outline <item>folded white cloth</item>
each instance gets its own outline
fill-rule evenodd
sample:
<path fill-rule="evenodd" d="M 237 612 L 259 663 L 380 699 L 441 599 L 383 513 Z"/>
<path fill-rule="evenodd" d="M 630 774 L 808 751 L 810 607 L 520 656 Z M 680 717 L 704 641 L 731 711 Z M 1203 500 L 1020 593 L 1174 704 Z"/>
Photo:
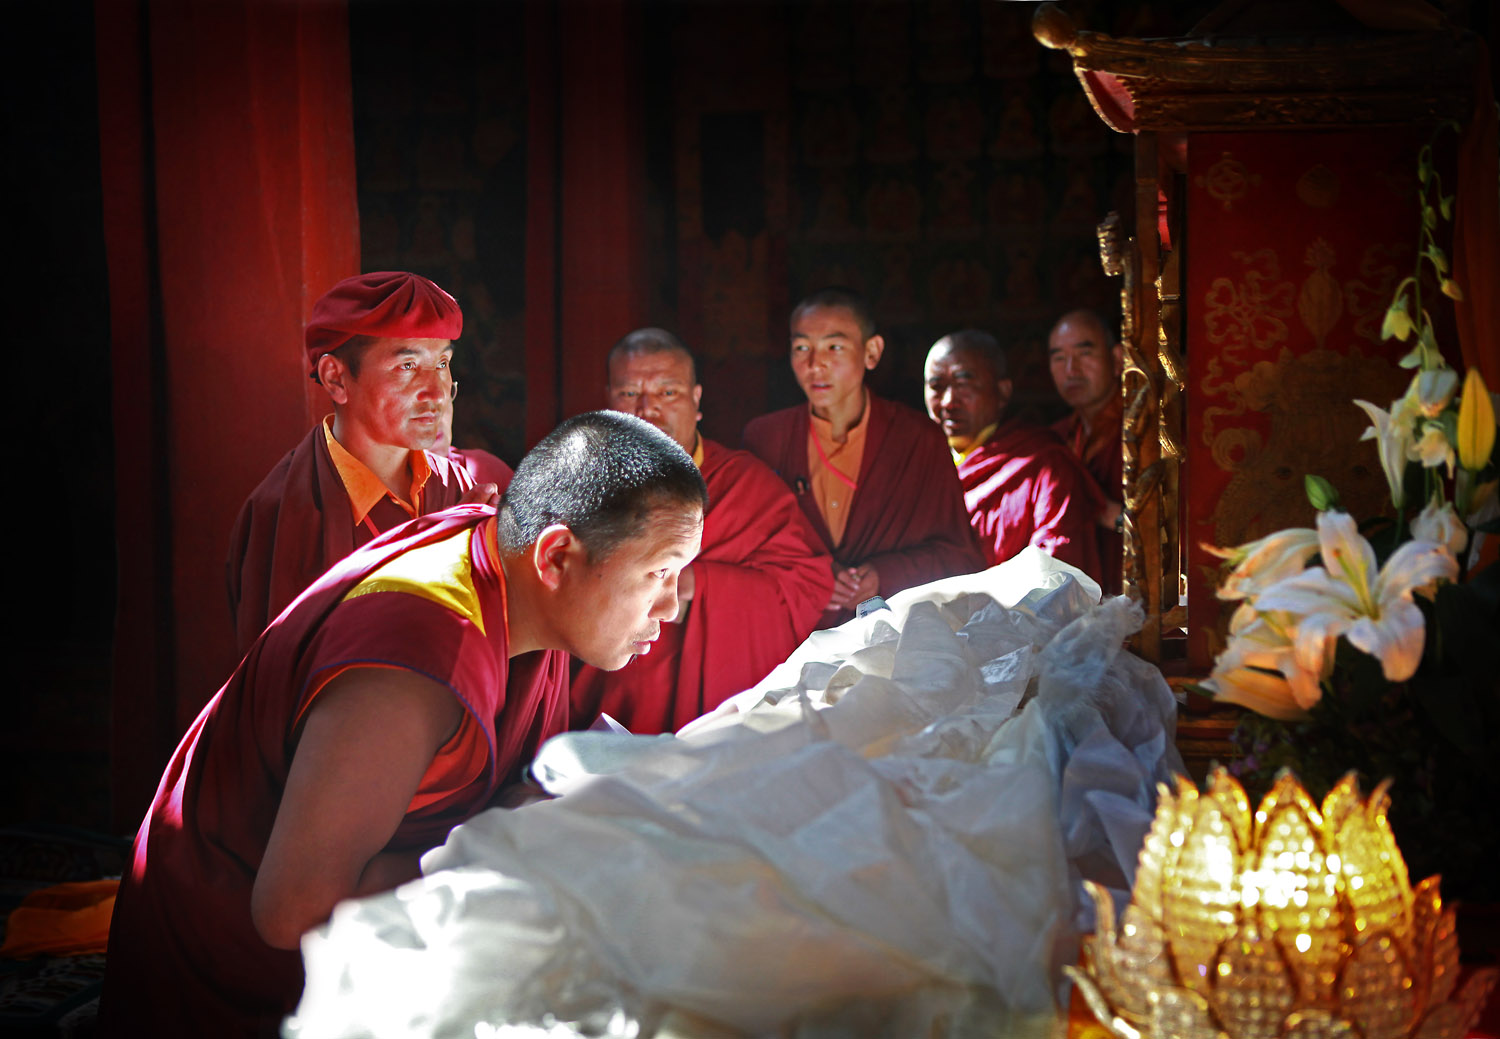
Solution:
<path fill-rule="evenodd" d="M 308 984 L 287 1036 L 868 1036 L 1042 1034 L 1065 993 L 1059 967 L 1076 959 L 1078 935 L 1093 926 L 1081 879 L 1099 880 L 1124 899 L 1155 804 L 1155 784 L 1182 767 L 1174 746 L 1175 701 L 1157 670 L 1121 650 L 1141 611 L 1121 597 L 1098 603 L 1098 587 L 1073 568 L 1032 549 L 990 570 L 893 595 L 889 608 L 813 636 L 767 679 L 673 737 L 574 732 L 547 743 L 532 770 L 556 799 L 477 815 L 422 860 L 425 877 L 387 895 L 348 902 L 302 943 Z"/>

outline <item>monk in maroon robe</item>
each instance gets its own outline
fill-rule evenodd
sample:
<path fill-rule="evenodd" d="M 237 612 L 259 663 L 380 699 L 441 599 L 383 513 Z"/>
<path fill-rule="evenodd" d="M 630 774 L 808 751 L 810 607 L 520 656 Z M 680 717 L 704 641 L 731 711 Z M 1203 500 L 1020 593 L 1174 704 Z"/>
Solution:
<path fill-rule="evenodd" d="M 574 726 L 586 726 L 604 712 L 634 733 L 670 732 L 718 706 L 726 697 L 754 685 L 790 654 L 816 626 L 833 587 L 830 558 L 785 485 L 756 457 L 701 437 L 698 428 L 702 390 L 691 353 L 674 335 L 659 328 L 632 331 L 612 348 L 608 360 L 608 401 L 615 410 L 633 413 L 663 430 L 693 456 L 708 486 L 710 500 L 700 555 L 679 577 L 680 612 L 648 654 L 613 672 L 585 665 L 576 674 L 571 689 Z"/>
<path fill-rule="evenodd" d="M 1102 571 L 1101 585 L 1106 594 L 1120 593 L 1123 565 L 1122 507 L 1123 485 L 1123 458 L 1121 438 L 1123 406 L 1120 383 L 1123 366 L 1123 348 L 1100 316 L 1092 311 L 1080 308 L 1063 316 L 1049 334 L 1049 367 L 1059 394 L 1072 410 L 1051 427 L 1084 464 L 1094 479 L 1104 505 L 1096 519 L 1099 528 L 1096 535 Z"/>
<path fill-rule="evenodd" d="M 1100 577 L 1095 520 L 1101 504 L 1091 478 L 1053 431 L 1004 417 L 1012 392 L 1005 354 L 994 337 L 972 328 L 942 338 L 930 349 L 925 366 L 925 401 L 930 418 L 943 430 L 957 467 L 970 520 L 991 565 L 1005 561 L 1027 546 L 1034 546 L 1086 572 L 1097 581 Z"/>
<path fill-rule="evenodd" d="M 489 452 L 476 448 L 459 449 L 453 446 L 453 409 L 451 403 L 444 413 L 441 433 L 431 449 L 434 454 L 445 457 L 456 466 L 467 471 L 477 485 L 493 484 L 499 494 L 503 494 L 513 475 L 511 468 L 502 460 Z"/>
<path fill-rule="evenodd" d="M 567 653 L 610 669 L 647 650 L 677 606 L 676 577 L 697 551 L 707 491 L 695 466 L 671 439 L 632 417 L 597 411 L 561 425 L 524 459 L 499 512 L 476 504 L 417 519 L 359 548 L 320 578 L 259 638 L 229 680 L 204 709 L 174 754 L 136 839 L 113 914 L 101 1016 L 104 1034 L 124 1036 L 272 1035 L 299 998 L 303 980 L 298 944 L 342 899 L 389 890 L 419 874 L 419 855 L 442 842 L 452 827 L 487 807 L 548 737 L 567 727 Z"/>
<path fill-rule="evenodd" d="M 409 519 L 467 501 L 498 501 L 495 489 L 477 486 L 464 469 L 428 451 L 438 437 L 443 410 L 450 408 L 454 386 L 449 368 L 453 341 L 462 331 L 462 314 L 453 298 L 426 278 L 403 272 L 377 272 L 343 280 L 316 303 L 305 334 L 310 376 L 328 391 L 334 411 L 277 464 L 244 504 L 231 534 L 226 583 L 240 654 L 312 580 L 356 547 Z"/>
<path fill-rule="evenodd" d="M 744 432 L 745 446 L 791 486 L 810 523 L 834 558 L 835 585 L 819 626 L 828 627 L 847 620 L 861 601 L 931 581 L 984 568 L 984 559 L 970 529 L 961 489 L 942 436 L 923 415 L 867 392 L 863 375 L 878 364 L 884 345 L 868 305 L 852 291 L 833 287 L 811 295 L 793 310 L 791 322 L 791 366 L 808 402 L 751 420 Z"/>

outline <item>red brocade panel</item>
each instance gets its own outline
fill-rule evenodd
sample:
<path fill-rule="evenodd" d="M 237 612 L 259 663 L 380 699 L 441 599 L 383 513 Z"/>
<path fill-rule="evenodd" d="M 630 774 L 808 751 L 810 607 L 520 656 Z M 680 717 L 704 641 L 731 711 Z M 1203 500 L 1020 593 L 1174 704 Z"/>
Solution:
<path fill-rule="evenodd" d="M 1359 440 L 1369 421 L 1352 400 L 1362 397 L 1385 409 L 1410 377 L 1395 364 L 1409 344 L 1378 339 L 1384 311 L 1396 283 L 1412 271 L 1420 217 L 1416 193 L 1417 154 L 1429 131 L 1418 128 L 1351 131 L 1195 134 L 1189 139 L 1184 304 L 1187 352 L 1186 507 L 1183 532 L 1189 589 L 1190 662 L 1205 671 L 1222 645 L 1223 626 L 1233 608 L 1214 597 L 1221 568 L 1200 545 L 1234 546 L 1287 526 L 1311 526 L 1315 515 L 1304 494 L 1304 474 L 1319 474 L 1333 482 L 1350 512 L 1365 517 L 1389 509 L 1388 490 L 1373 442 Z M 1457 344 L 1440 330 L 1450 305 L 1442 296 L 1425 296 L 1439 321 L 1439 338 L 1451 363 L 1458 364 Z"/>

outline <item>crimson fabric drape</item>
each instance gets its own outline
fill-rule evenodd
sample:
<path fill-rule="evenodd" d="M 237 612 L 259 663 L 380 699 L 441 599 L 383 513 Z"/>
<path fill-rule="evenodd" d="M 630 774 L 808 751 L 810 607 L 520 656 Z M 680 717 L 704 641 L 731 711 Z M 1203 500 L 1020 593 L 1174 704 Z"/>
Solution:
<path fill-rule="evenodd" d="M 313 301 L 336 281 L 358 271 L 359 255 L 346 6 L 341 0 L 312 4 L 267 4 L 249 0 L 150 0 L 140 5 L 96 0 L 105 243 L 109 266 L 114 367 L 121 601 L 116 635 L 114 764 L 117 820 L 137 818 L 175 741 L 233 665 L 232 630 L 223 601 L 221 575 L 229 528 L 245 496 L 325 408 L 303 370 L 302 327 Z"/>

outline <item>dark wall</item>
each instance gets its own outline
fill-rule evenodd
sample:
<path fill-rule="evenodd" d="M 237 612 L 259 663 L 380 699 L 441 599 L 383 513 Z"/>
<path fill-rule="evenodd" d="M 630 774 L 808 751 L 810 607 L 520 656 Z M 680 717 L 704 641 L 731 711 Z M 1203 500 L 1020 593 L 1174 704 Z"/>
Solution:
<path fill-rule="evenodd" d="M 107 280 L 104 260 L 92 4 L 84 0 L 60 0 L 8 13 L 5 73 L 6 239 L 10 256 L 6 340 L 11 344 L 12 436 L 20 439 L 10 454 L 11 516 L 6 643 L 19 667 L 10 675 L 0 733 L 0 822 L 52 820 L 104 829 L 108 819 L 109 655 L 115 604 L 114 478 Z"/>
<path fill-rule="evenodd" d="M 748 417 L 800 399 L 785 362 L 786 312 L 801 294 L 830 283 L 850 284 L 873 299 L 889 348 L 872 382 L 884 394 L 919 405 L 921 363 L 932 340 L 965 325 L 989 329 L 1011 348 L 1017 404 L 1040 419 L 1058 410 L 1044 361 L 1045 334 L 1059 314 L 1079 305 L 1117 314 L 1118 285 L 1100 270 L 1094 226 L 1113 208 L 1129 218 L 1131 138 L 1110 132 L 1089 108 L 1066 55 L 1045 50 L 1030 34 L 1034 4 L 972 0 L 710 3 L 699 0 L 644 0 L 627 5 L 641 42 L 633 71 L 645 111 L 640 146 L 619 160 L 645 172 L 645 255 L 635 257 L 649 290 L 640 311 L 683 336 L 701 357 L 707 434 L 734 443 Z M 527 205 L 528 91 L 557 85 L 527 82 L 525 5 L 441 0 L 413 19 L 409 4 L 354 0 L 350 13 L 363 266 L 411 268 L 435 278 L 458 297 L 467 317 L 460 348 L 456 443 L 489 448 L 514 464 L 523 452 L 528 379 L 593 379 L 593 365 L 558 357 L 555 371 L 526 373 L 526 222 L 558 220 Z M 1157 4 L 1069 3 L 1068 8 L 1088 27 L 1118 34 L 1162 35 L 1183 32 L 1209 4 L 1198 0 Z M 567 50 L 566 37 L 542 45 Z"/>
<path fill-rule="evenodd" d="M 349 13 L 363 270 L 408 269 L 431 277 L 461 301 L 466 324 L 453 361 L 460 387 L 455 409 L 455 444 L 491 450 L 514 465 L 523 453 L 526 176 L 526 112 L 523 5 L 442 0 L 422 6 L 420 18 L 411 4 L 354 0 Z"/>

